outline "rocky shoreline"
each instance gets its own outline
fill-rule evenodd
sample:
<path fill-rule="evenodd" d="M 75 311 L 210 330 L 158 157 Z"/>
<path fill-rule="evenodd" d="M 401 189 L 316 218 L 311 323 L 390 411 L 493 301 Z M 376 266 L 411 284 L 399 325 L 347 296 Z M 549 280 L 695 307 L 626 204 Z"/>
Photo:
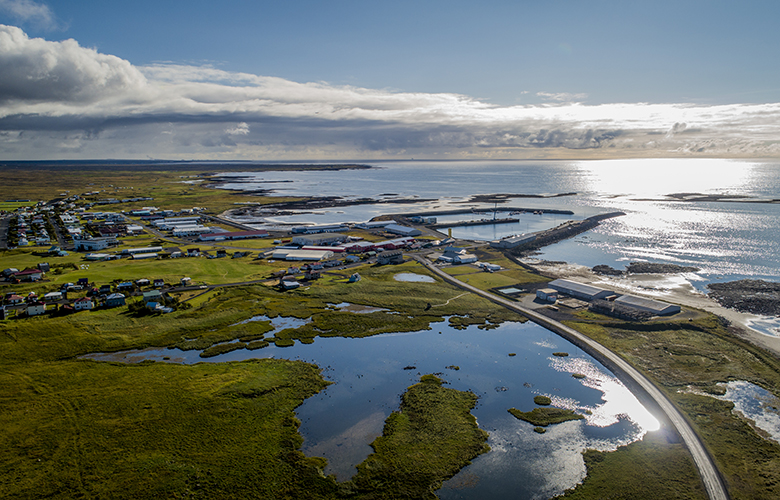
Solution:
<path fill-rule="evenodd" d="M 732 308 L 738 311 L 764 316 L 780 316 L 780 283 L 769 282 L 762 280 L 746 279 L 724 283 L 712 283 L 707 286 L 710 291 L 709 296 L 715 300 L 724 307 Z"/>
<path fill-rule="evenodd" d="M 612 276 L 621 276 L 627 274 L 667 274 L 690 273 L 698 272 L 701 269 L 694 267 L 671 264 L 640 262 L 630 262 L 624 271 L 613 268 L 607 265 L 598 265 L 593 267 L 592 271 L 597 274 Z"/>

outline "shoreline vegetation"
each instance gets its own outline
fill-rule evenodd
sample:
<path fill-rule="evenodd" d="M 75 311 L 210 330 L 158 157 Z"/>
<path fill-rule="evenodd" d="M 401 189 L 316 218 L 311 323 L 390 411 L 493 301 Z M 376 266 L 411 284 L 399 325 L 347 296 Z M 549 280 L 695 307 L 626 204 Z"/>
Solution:
<path fill-rule="evenodd" d="M 504 321 L 524 321 L 518 315 L 440 281 L 432 283 L 396 282 L 391 276 L 402 271 L 429 274 L 411 261 L 394 267 L 355 267 L 364 279 L 344 287 L 345 275 L 324 273 L 316 285 L 287 294 L 271 288 L 274 273 L 288 264 L 237 258 L 91 263 L 88 274 L 92 280 L 115 284 L 137 274 L 178 280 L 183 274 L 210 285 L 255 280 L 259 283 L 210 290 L 161 321 L 158 315 L 139 316 L 115 310 L 0 321 L 0 396 L 7 411 L 0 413 L 0 436 L 7 445 L 0 452 L 0 490 L 21 497 L 69 498 L 80 495 L 124 498 L 150 498 L 173 495 L 213 498 L 242 496 L 332 498 L 397 498 L 400 492 L 413 492 L 419 498 L 434 498 L 435 488 L 486 448 L 484 435 L 470 413 L 476 397 L 469 393 L 450 393 L 435 376 L 426 376 L 404 393 L 401 408 L 386 421 L 385 435 L 374 443 L 375 453 L 349 485 L 322 474 L 325 459 L 303 455 L 294 408 L 327 385 L 318 368 L 299 361 L 269 360 L 251 362 L 185 365 L 145 362 L 134 365 L 75 359 L 86 354 L 152 347 L 194 348 L 215 355 L 227 349 L 316 342 L 318 337 L 356 337 L 422 329 L 449 316 L 450 324 L 490 329 Z M 780 385 L 780 358 L 741 339 L 739 331 L 710 313 L 687 306 L 681 316 L 633 322 L 561 307 L 557 313 L 565 323 L 613 350 L 655 382 L 690 419 L 726 479 L 732 498 L 772 498 L 780 488 L 780 445 L 760 436 L 730 403 L 707 395 L 722 393 L 719 383 L 743 379 L 775 393 Z M 230 191 L 183 183 L 217 170 L 211 163 L 153 162 L 130 172 L 129 166 L 145 162 L 71 162 L 69 175 L 61 175 L 68 162 L 43 162 L 28 171 L 24 161 L 0 168 L 0 186 L 15 186 L 3 198 L 58 199 L 65 191 L 102 190 L 101 196 L 151 196 L 155 201 L 121 204 L 124 211 L 150 203 L 163 208 L 202 206 L 217 214 L 247 200 Z M 689 455 L 674 436 L 650 432 L 644 439 L 612 452 L 586 451 L 587 478 L 565 497 L 702 498 L 704 494 Z M 469 275 L 471 284 L 486 289 L 514 285 L 542 286 L 551 279 L 547 274 L 520 266 L 512 258 L 495 251 L 477 249 L 480 260 L 498 263 L 507 270 Z M 42 284 L 14 286 L 14 290 L 52 289 L 86 275 L 75 254 L 57 258 L 58 266 Z M 33 266 L 42 259 L 27 249 L 0 252 L 5 267 Z M 258 315 L 310 319 L 305 325 L 274 332 L 269 321 L 244 322 Z M 342 301 L 386 310 L 360 314 L 331 308 Z M 252 196 L 257 205 L 302 201 L 298 198 Z M 159 241 L 150 235 L 128 239 L 126 245 L 139 247 Z M 442 461 L 440 450 L 455 446 L 457 459 Z M 454 422 L 468 439 L 445 433 Z M 226 171 L 247 170 L 249 165 L 228 163 Z M 417 462 L 427 464 L 418 476 L 414 469 Z"/>

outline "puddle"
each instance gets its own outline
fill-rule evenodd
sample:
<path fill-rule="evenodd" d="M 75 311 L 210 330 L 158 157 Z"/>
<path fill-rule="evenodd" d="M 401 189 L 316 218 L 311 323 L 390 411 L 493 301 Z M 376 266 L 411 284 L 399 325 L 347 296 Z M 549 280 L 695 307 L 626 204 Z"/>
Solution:
<path fill-rule="evenodd" d="M 399 273 L 393 276 L 396 281 L 407 282 L 417 282 L 434 283 L 435 279 L 431 277 L 426 275 L 422 275 L 414 273 Z"/>

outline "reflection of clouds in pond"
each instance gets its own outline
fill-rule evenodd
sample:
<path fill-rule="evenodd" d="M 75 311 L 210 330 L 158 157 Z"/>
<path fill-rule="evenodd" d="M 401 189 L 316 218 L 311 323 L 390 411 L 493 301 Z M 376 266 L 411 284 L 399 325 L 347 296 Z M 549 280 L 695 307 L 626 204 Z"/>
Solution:
<path fill-rule="evenodd" d="M 780 399 L 761 387 L 745 381 L 732 381 L 727 384 L 726 394 L 718 399 L 734 402 L 734 411 L 742 413 L 746 417 L 754 422 L 755 426 L 768 434 L 772 439 L 780 444 Z"/>
<path fill-rule="evenodd" d="M 370 443 L 382 434 L 386 414 L 381 412 L 375 412 L 339 434 L 329 439 L 317 443 L 312 446 L 303 446 L 302 451 L 308 456 L 329 457 L 330 459 L 324 471 L 327 474 L 335 474 L 339 481 L 346 481 L 356 473 L 356 468 L 353 464 L 359 463 L 371 452 Z"/>
<path fill-rule="evenodd" d="M 394 279 L 397 281 L 406 282 L 420 282 L 431 283 L 435 282 L 435 279 L 429 276 L 412 273 L 399 273 L 394 275 Z"/>
<path fill-rule="evenodd" d="M 616 378 L 601 371 L 591 362 L 581 358 L 556 358 L 550 358 L 551 367 L 557 371 L 585 375 L 580 382 L 585 386 L 602 392 L 602 399 L 604 403 L 591 408 L 579 407 L 576 401 L 562 398 L 556 398 L 556 405 L 577 411 L 590 410 L 591 414 L 585 414 L 588 425 L 600 427 L 605 427 L 618 423 L 621 418 L 625 417 L 641 427 L 643 436 L 645 431 L 651 431 L 660 429 L 660 423 L 639 402 L 633 394 Z"/>
<path fill-rule="evenodd" d="M 553 349 L 557 348 L 557 345 L 553 343 L 548 340 L 541 340 L 543 341 L 534 342 L 535 345 L 545 348 Z"/>

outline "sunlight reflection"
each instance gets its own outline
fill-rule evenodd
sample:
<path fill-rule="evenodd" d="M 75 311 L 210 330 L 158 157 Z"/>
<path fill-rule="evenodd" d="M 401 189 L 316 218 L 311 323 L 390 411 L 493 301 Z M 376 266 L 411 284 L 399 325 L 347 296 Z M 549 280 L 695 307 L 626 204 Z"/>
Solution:
<path fill-rule="evenodd" d="M 617 423 L 621 417 L 626 417 L 645 431 L 654 431 L 660 429 L 660 423 L 636 398 L 618 379 L 601 371 L 592 362 L 579 358 L 551 358 L 551 367 L 558 371 L 585 375 L 581 382 L 585 386 L 602 392 L 603 404 L 598 405 L 594 408 L 578 407 L 576 401 L 563 398 L 552 398 L 556 405 L 574 410 L 590 410 L 590 414 L 585 414 L 588 425 L 604 427 Z"/>
<path fill-rule="evenodd" d="M 630 193 L 641 196 L 661 196 L 674 193 L 716 193 L 741 194 L 746 192 L 752 178 L 755 165 L 745 162 L 720 159 L 624 159 L 617 160 L 583 161 L 575 164 L 580 170 L 583 179 L 587 181 L 591 191 L 602 193 Z"/>

